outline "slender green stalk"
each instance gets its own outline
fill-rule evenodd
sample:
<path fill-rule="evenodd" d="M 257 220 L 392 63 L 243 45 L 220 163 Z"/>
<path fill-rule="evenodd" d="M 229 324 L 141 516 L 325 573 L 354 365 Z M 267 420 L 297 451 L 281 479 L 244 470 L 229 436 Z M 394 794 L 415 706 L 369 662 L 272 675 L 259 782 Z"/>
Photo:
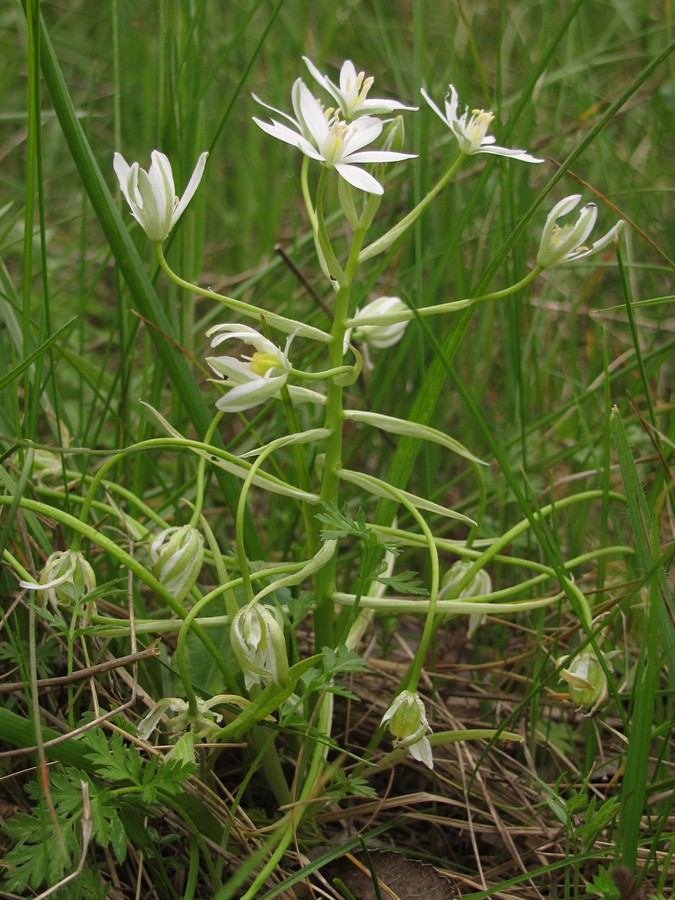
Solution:
<path fill-rule="evenodd" d="M 161 244 L 155 242 L 154 247 L 157 260 L 162 270 L 174 283 L 189 293 L 198 295 L 218 302 L 248 318 L 253 318 L 259 321 L 263 319 L 272 326 L 285 333 L 292 333 L 299 330 L 304 336 L 320 341 L 327 342 L 331 339 L 329 335 L 321 330 L 247 303 L 215 292 L 191 283 L 183 279 L 170 268 L 165 258 Z"/>
<path fill-rule="evenodd" d="M 342 465 L 343 443 L 343 385 L 339 379 L 333 379 L 328 383 L 324 423 L 330 434 L 325 443 L 325 454 L 320 497 L 323 504 L 337 504 L 339 498 L 340 472 Z M 344 352 L 343 347 L 346 330 L 353 279 L 359 263 L 359 254 L 365 235 L 365 229 L 355 229 L 352 236 L 348 259 L 336 297 L 329 349 L 329 366 L 336 369 L 342 366 Z M 331 598 L 335 589 L 337 560 L 335 555 L 324 569 L 319 572 L 315 580 L 317 600 L 314 620 L 315 644 L 319 648 L 333 645 L 333 611 Z M 317 213 L 320 223 L 322 219 L 322 210 L 317 205 Z"/>

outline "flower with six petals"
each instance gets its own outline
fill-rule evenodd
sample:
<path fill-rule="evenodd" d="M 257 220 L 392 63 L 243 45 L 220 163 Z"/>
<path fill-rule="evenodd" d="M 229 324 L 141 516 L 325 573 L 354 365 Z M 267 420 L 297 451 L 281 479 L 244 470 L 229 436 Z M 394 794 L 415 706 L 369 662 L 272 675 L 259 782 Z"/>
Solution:
<path fill-rule="evenodd" d="M 37 591 L 38 602 L 43 606 L 48 603 L 57 614 L 61 606 L 69 610 L 84 596 L 91 593 L 96 587 L 96 577 L 91 565 L 79 550 L 54 551 L 48 558 L 40 575 L 37 583 L 22 580 L 19 585 L 23 588 Z M 84 619 L 87 623 L 95 609 L 95 604 L 93 600 L 85 605 L 83 612 Z"/>
<path fill-rule="evenodd" d="M 354 65 L 350 60 L 346 60 L 341 67 L 339 81 L 339 86 L 333 83 L 327 76 L 323 75 L 313 63 L 306 57 L 302 57 L 313 77 L 333 98 L 336 102 L 344 119 L 351 120 L 364 115 L 386 115 L 399 110 L 414 110 L 418 108 L 407 106 L 396 100 L 382 98 L 374 99 L 367 96 L 374 81 L 373 77 L 366 77 L 364 72 L 357 73 Z"/>
<path fill-rule="evenodd" d="M 211 344 L 214 348 L 227 340 L 239 340 L 254 347 L 255 351 L 251 357 L 244 357 L 240 360 L 229 356 L 207 357 L 207 363 L 220 376 L 227 379 L 223 384 L 230 390 L 215 403 L 218 408 L 227 412 L 240 412 L 254 407 L 277 395 L 286 383 L 291 367 L 288 358 L 288 351 L 292 336 L 287 341 L 284 351 L 249 326 L 237 324 L 223 324 L 211 328 L 207 333 L 207 337 L 213 336 Z"/>
<path fill-rule="evenodd" d="M 364 116 L 351 122 L 343 122 L 337 114 L 330 114 L 312 94 L 304 83 L 295 81 L 293 101 L 295 119 L 284 113 L 279 114 L 292 123 L 297 130 L 273 119 L 271 124 L 254 117 L 256 124 L 268 134 L 296 147 L 305 155 L 320 162 L 327 168 L 335 168 L 339 175 L 356 188 L 373 194 L 383 194 L 383 187 L 372 175 L 360 167 L 359 163 L 387 163 L 409 158 L 415 155 L 397 152 L 364 148 L 373 143 L 381 134 L 384 125 L 381 121 L 370 116 Z"/>
<path fill-rule="evenodd" d="M 161 700 L 151 709 L 137 726 L 137 733 L 140 739 L 147 740 L 158 725 L 162 717 L 169 711 L 175 713 L 170 722 L 170 731 L 174 734 L 184 734 L 190 731 L 197 738 L 209 738 L 216 732 L 222 719 L 222 715 L 213 711 L 213 707 L 233 699 L 228 695 L 220 694 L 206 700 L 198 698 L 196 702 L 197 708 L 196 715 L 191 715 L 189 703 L 181 698 L 173 697 L 166 697 Z"/>
<path fill-rule="evenodd" d="M 176 195 L 171 165 L 166 155 L 154 149 L 151 155 L 151 164 L 147 173 L 136 161 L 129 166 L 120 153 L 114 153 L 114 169 L 119 181 L 120 187 L 133 215 L 152 242 L 163 242 L 186 208 L 193 196 L 201 180 L 208 155 L 207 151 L 201 154 L 184 193 L 180 199 Z"/>
<path fill-rule="evenodd" d="M 421 88 L 421 93 L 430 106 L 450 129 L 457 139 L 462 153 L 469 155 L 484 153 L 508 157 L 531 163 L 541 163 L 545 161 L 535 157 L 521 149 L 512 149 L 501 147 L 495 145 L 496 137 L 486 134 L 494 118 L 493 113 L 483 110 L 472 110 L 471 119 L 468 118 L 469 112 L 468 107 L 460 117 L 458 113 L 458 95 L 452 83 L 449 87 L 449 96 L 445 100 L 445 114 L 440 110 L 425 90 Z"/>

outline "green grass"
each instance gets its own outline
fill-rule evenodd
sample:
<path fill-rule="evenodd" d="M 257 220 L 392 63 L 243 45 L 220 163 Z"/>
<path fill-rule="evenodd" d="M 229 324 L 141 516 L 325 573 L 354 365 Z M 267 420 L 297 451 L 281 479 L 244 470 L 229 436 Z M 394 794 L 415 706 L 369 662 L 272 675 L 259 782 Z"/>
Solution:
<path fill-rule="evenodd" d="M 301 881 L 319 890 L 321 869 L 333 862 L 326 896 L 358 896 L 351 853 L 387 884 L 388 864 L 368 847 L 406 855 L 405 879 L 432 893 L 430 862 L 465 898 L 620 897 L 610 873 L 625 865 L 649 898 L 670 897 L 675 876 L 673 814 L 673 449 L 672 214 L 673 64 L 670 7 L 622 0 L 501 4 L 247 2 L 53 3 L 24 0 L 0 11 L 0 315 L 0 443 L 2 579 L 0 753 L 3 889 L 28 897 L 57 886 L 57 897 L 285 897 Z M 397 295 L 416 309 L 504 290 L 532 269 L 546 215 L 557 200 L 577 192 L 600 208 L 594 238 L 625 218 L 620 248 L 547 271 L 505 299 L 411 322 L 401 342 L 374 355 L 374 368 L 345 389 L 346 406 L 411 420 L 450 435 L 489 465 L 477 466 L 435 444 L 346 422 L 343 464 L 477 520 L 476 528 L 424 511 L 432 537 L 403 546 L 394 572 L 415 571 L 427 589 L 461 557 L 490 573 L 494 600 L 550 601 L 523 613 L 493 612 L 469 638 L 467 615 L 437 615 L 419 687 L 433 731 L 434 773 L 393 748 L 380 720 L 397 690 L 408 683 L 412 655 L 427 636 L 423 615 L 386 611 L 369 622 L 356 646 L 360 660 L 341 651 L 318 657 L 331 632 L 345 636 L 350 613 L 330 618 L 320 600 L 330 576 L 290 580 L 271 594 L 284 610 L 289 682 L 252 691 L 246 709 L 230 695 L 248 696 L 229 638 L 230 611 L 244 602 L 247 585 L 219 590 L 253 562 L 251 571 L 308 560 L 320 545 L 314 513 L 289 497 L 251 487 L 245 516 L 234 521 L 243 480 L 215 464 L 289 433 L 281 402 L 222 417 L 208 436 L 220 390 L 209 381 L 207 328 L 237 318 L 207 296 L 187 293 L 161 273 L 146 236 L 130 217 L 111 167 L 115 150 L 146 167 L 155 147 L 169 155 L 180 194 L 202 149 L 211 151 L 203 183 L 163 248 L 171 268 L 188 281 L 324 330 L 336 296 L 319 267 L 300 188 L 300 153 L 263 133 L 250 117 L 269 118 L 251 95 L 288 111 L 294 78 L 305 77 L 304 54 L 334 79 L 344 58 L 376 77 L 372 93 L 421 106 L 405 116 L 405 147 L 419 158 L 395 166 L 366 245 L 385 233 L 432 189 L 456 153 L 455 141 L 419 95 L 422 86 L 440 103 L 451 81 L 465 104 L 494 110 L 496 142 L 546 158 L 540 167 L 483 155 L 471 157 L 400 242 L 361 267 L 349 301 L 352 310 L 381 295 Z M 344 484 L 336 590 L 368 593 L 390 526 L 422 534 L 410 503 Z M 206 564 L 188 600 L 179 604 L 150 571 L 148 531 L 186 523 L 203 500 Z M 39 607 L 17 581 L 37 578 L 50 552 L 69 549 L 77 533 L 97 576 L 96 614 L 86 627 L 77 607 Z M 221 729 L 207 744 L 161 730 L 140 741 L 135 729 L 152 704 L 171 696 L 192 704 L 220 695 Z M 590 716 L 579 709 L 560 675 L 575 655 L 600 652 L 608 689 Z M 279 446 L 261 468 L 278 478 L 318 490 L 324 446 Z M 324 347 L 297 336 L 290 353 L 295 368 L 327 369 Z M 297 431 L 323 425 L 315 407 L 297 406 Z M 327 223 L 339 254 L 349 241 L 338 211 Z M 326 210 L 339 210 L 335 181 L 328 182 Z M 152 407 L 183 438 L 168 438 Z M 197 441 L 211 446 L 200 467 Z M 332 716 L 325 696 L 337 687 Z"/>

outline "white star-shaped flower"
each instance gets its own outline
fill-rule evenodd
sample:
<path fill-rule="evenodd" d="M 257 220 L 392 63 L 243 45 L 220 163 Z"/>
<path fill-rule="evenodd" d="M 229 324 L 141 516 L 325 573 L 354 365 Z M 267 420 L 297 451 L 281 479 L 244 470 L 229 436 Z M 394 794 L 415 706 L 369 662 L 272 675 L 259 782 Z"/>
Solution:
<path fill-rule="evenodd" d="M 322 105 L 312 94 L 302 81 L 298 80 L 294 85 L 292 99 L 295 118 L 278 110 L 274 110 L 292 124 L 293 128 L 274 119 L 269 123 L 254 117 L 255 124 L 272 136 L 294 146 L 307 156 L 320 162 L 327 168 L 334 168 L 341 177 L 358 189 L 375 194 L 383 194 L 383 187 L 372 175 L 360 167 L 360 163 L 385 163 L 411 158 L 414 154 L 364 148 L 373 143 L 382 134 L 383 122 L 370 116 L 364 116 L 351 122 L 342 121 L 338 115 L 324 110 Z"/>
<path fill-rule="evenodd" d="M 493 113 L 480 109 L 472 110 L 470 119 L 468 106 L 460 117 L 458 113 L 458 95 L 453 85 L 449 85 L 449 96 L 445 100 L 445 114 L 441 111 L 428 94 L 425 89 L 421 89 L 421 93 L 430 106 L 450 129 L 457 139 L 461 152 L 470 155 L 484 153 L 508 157 L 531 163 L 541 163 L 545 160 L 534 157 L 522 149 L 510 149 L 495 145 L 496 138 L 487 133 L 494 118 Z"/>
<path fill-rule="evenodd" d="M 350 60 L 346 60 L 341 67 L 339 81 L 339 86 L 323 75 L 313 63 L 307 57 L 303 57 L 304 61 L 315 80 L 330 94 L 337 104 L 344 119 L 351 120 L 366 115 L 386 115 L 398 110 L 414 110 L 418 107 L 406 106 L 402 103 L 393 99 L 379 98 L 368 98 L 368 94 L 374 81 L 374 77 L 366 77 L 364 72 L 357 73 L 354 65 Z"/>

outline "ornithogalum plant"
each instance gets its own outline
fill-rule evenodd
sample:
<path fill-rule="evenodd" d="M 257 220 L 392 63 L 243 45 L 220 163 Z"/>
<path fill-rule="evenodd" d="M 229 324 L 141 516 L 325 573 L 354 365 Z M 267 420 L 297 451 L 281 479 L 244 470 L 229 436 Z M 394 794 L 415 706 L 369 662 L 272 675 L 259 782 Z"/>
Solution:
<path fill-rule="evenodd" d="M 166 656 L 178 678 L 165 696 L 154 697 L 137 733 L 145 741 L 159 727 L 194 744 L 246 738 L 264 761 L 263 770 L 280 804 L 290 799 L 277 747 L 264 730 L 270 718 L 279 732 L 292 720 L 299 765 L 291 809 L 271 832 L 273 852 L 244 896 L 253 898 L 332 774 L 326 755 L 332 746 L 335 672 L 363 667 L 357 653 L 376 613 L 418 615 L 422 625 L 408 667 L 394 691 L 383 689 L 379 728 L 363 757 L 363 765 L 375 766 L 385 751 L 395 759 L 409 758 L 430 769 L 453 733 L 433 731 L 433 707 L 420 697 L 420 682 L 437 624 L 445 616 L 466 616 L 471 634 L 491 610 L 506 614 L 545 605 L 561 596 L 522 601 L 494 596 L 489 570 L 493 558 L 510 542 L 510 532 L 478 552 L 469 540 L 452 544 L 458 560 L 443 574 L 439 550 L 448 548 L 435 525 L 445 519 L 478 533 L 481 523 L 431 498 L 415 494 L 353 464 L 345 451 L 351 428 L 370 428 L 385 432 L 393 442 L 403 435 L 438 445 L 477 470 L 483 464 L 457 438 L 433 427 L 353 404 L 351 387 L 361 378 L 375 378 L 380 361 L 425 321 L 518 293 L 542 271 L 601 250 L 618 238 L 622 222 L 589 247 L 583 246 L 597 220 L 596 206 L 584 206 L 575 225 L 556 224 L 580 202 L 576 195 L 560 200 L 548 215 L 533 268 L 511 286 L 481 296 L 450 299 L 438 305 L 375 288 L 364 303 L 362 288 L 370 262 L 402 240 L 438 195 L 479 153 L 501 158 L 500 165 L 542 164 L 526 150 L 505 148 L 489 133 L 495 118 L 488 110 L 462 110 L 453 84 L 442 111 L 424 89 L 421 94 L 453 136 L 447 167 L 427 194 L 394 225 L 370 235 L 392 179 L 409 180 L 416 156 L 405 150 L 404 116 L 423 114 L 399 100 L 370 97 L 373 79 L 346 60 L 335 83 L 305 58 L 320 97 L 299 77 L 291 87 L 290 113 L 260 103 L 273 117 L 253 120 L 267 135 L 301 151 L 300 190 L 327 296 L 325 318 L 309 322 L 267 309 L 263 298 L 250 303 L 185 280 L 170 268 L 163 246 L 207 173 L 207 154 L 202 152 L 180 200 L 176 195 L 171 162 L 155 149 L 148 172 L 115 153 L 113 167 L 131 214 L 153 244 L 159 269 L 182 291 L 220 306 L 228 320 L 208 329 L 211 350 L 204 360 L 213 374 L 205 383 L 215 414 L 209 430 L 196 438 L 181 435 L 159 411 L 152 410 L 165 435 L 133 445 L 100 465 L 90 479 L 78 514 L 63 519 L 76 533 L 70 549 L 50 555 L 40 578 L 31 580 L 15 560 L 23 584 L 56 614 L 83 615 L 101 629 L 122 627 L 97 611 L 87 596 L 95 590 L 93 570 L 79 548 L 84 536 L 145 584 L 164 607 L 163 616 L 142 622 L 144 631 L 173 629 L 177 635 Z M 156 448 L 192 453 L 195 464 L 195 493 L 184 525 L 164 522 L 154 509 L 141 503 L 134 519 L 107 495 L 107 474 L 121 461 Z M 231 544 L 213 529 L 204 507 L 208 468 L 220 467 L 240 480 L 240 494 L 232 515 Z M 593 647 L 563 669 L 562 675 L 580 701 L 591 705 L 604 695 L 604 670 Z M 267 492 L 298 512 L 292 548 L 277 546 L 275 530 L 258 498 Z M 257 416 L 237 454 L 212 439 L 227 417 L 244 417 Z M 95 502 L 98 514 L 117 518 L 134 548 L 119 546 L 87 524 Z M 407 546 L 427 556 L 425 584 L 397 569 L 396 555 Z M 202 684 L 195 675 L 195 643 L 217 674 Z M 245 529 L 255 527 L 265 556 L 251 559 Z M 386 521 L 373 517 L 373 497 L 395 510 Z M 577 596 L 583 629 L 592 627 L 588 609 Z M 228 652 L 211 637 L 215 628 L 229 640 Z M 272 405 L 279 411 L 267 421 L 262 413 Z"/>
<path fill-rule="evenodd" d="M 535 267 L 515 285 L 490 295 L 452 301 L 431 307 L 394 296 L 378 296 L 356 309 L 355 290 L 363 266 L 405 235 L 439 192 L 473 156 L 484 153 L 534 165 L 544 161 L 523 150 L 500 147 L 489 131 L 495 117 L 485 110 L 460 111 L 457 92 L 451 84 L 443 112 L 424 89 L 421 94 L 456 138 L 458 152 L 427 197 L 369 245 L 367 239 L 391 177 L 409 179 L 415 156 L 404 149 L 403 115 L 416 109 L 397 100 L 370 98 L 373 81 L 346 60 L 336 84 L 306 58 L 311 77 L 326 94 L 318 98 L 300 77 L 291 87 L 291 113 L 278 110 L 255 98 L 273 117 L 253 119 L 265 133 L 302 151 L 301 190 L 321 269 L 326 278 L 330 316 L 324 328 L 289 318 L 184 281 L 168 265 L 160 245 L 184 207 L 185 198 L 169 213 L 176 201 L 168 161 L 155 151 L 149 175 L 116 157 L 116 171 L 134 216 L 155 243 L 158 262 L 167 276 L 185 290 L 218 303 L 229 313 L 256 321 L 256 325 L 229 321 L 209 329 L 212 350 L 230 352 L 205 359 L 215 374 L 212 403 L 219 411 L 213 425 L 224 415 L 241 414 L 265 404 L 282 404 L 288 427 L 236 457 L 219 454 L 210 457 L 240 477 L 243 489 L 235 515 L 235 569 L 226 572 L 223 553 L 211 534 L 209 546 L 221 574 L 221 585 L 197 603 L 198 622 L 213 598 L 224 596 L 229 618 L 231 647 L 240 670 L 234 677 L 262 710 L 303 710 L 317 730 L 331 737 L 333 704 L 330 676 L 318 696 L 307 689 L 326 652 L 355 653 L 375 612 L 413 611 L 424 618 L 421 636 L 408 671 L 381 715 L 394 740 L 394 747 L 430 768 L 445 737 L 430 741 L 431 726 L 418 686 L 438 616 L 455 613 L 469 616 L 473 631 L 491 608 L 490 552 L 458 563 L 441 584 L 438 540 L 427 520 L 440 516 L 477 524 L 430 499 L 396 488 L 368 472 L 349 469 L 345 462 L 345 421 L 434 442 L 480 465 L 458 440 L 429 427 L 373 411 L 349 408 L 346 390 L 377 357 L 401 341 L 414 317 L 441 316 L 477 303 L 504 298 L 521 288 L 544 269 L 603 248 L 619 235 L 620 223 L 589 249 L 580 247 L 595 223 L 595 206 L 584 207 L 577 225 L 560 229 L 555 220 L 576 206 L 577 196 L 558 202 L 547 219 Z M 253 490 L 281 492 L 302 505 L 301 559 L 257 561 L 254 567 L 247 555 L 243 526 L 248 498 Z M 426 548 L 430 578 L 423 591 L 424 599 L 396 596 L 387 585 L 396 584 L 405 592 L 406 579 L 396 579 L 392 549 L 409 544 Z M 289 656 L 291 615 L 283 589 L 307 583 L 314 641 L 296 663 Z M 370 497 L 390 499 L 412 525 L 402 529 L 396 521 L 369 523 L 365 513 Z M 323 777 L 324 746 L 320 741 L 312 746 L 298 802 L 310 797 Z M 295 456 L 294 476 L 282 479 L 264 464 L 289 447 Z M 203 705 L 194 703 L 173 720 L 172 730 L 189 730 L 203 719 Z M 327 194 L 335 180 L 343 226 L 328 226 Z M 291 359 L 304 359 L 301 343 L 308 340 L 323 350 L 323 358 L 314 353 L 311 366 L 297 369 Z M 158 726 L 162 713 L 178 710 L 176 698 L 161 699 L 149 722 Z M 359 491 L 363 504 L 352 512 L 344 503 L 347 488 Z M 361 570 L 352 574 L 352 541 L 362 543 Z M 263 516 L 255 521 L 266 546 L 275 546 Z M 185 195 L 193 193 L 203 165 L 203 155 Z M 507 602 L 498 607 L 502 613 L 522 609 L 523 603 Z M 203 465 L 209 436 L 194 448 Z M 280 829 L 277 846 L 286 846 L 292 831 Z M 346 249 L 330 234 L 349 234 Z M 217 722 L 208 725 L 210 740 L 218 739 Z M 251 897 L 265 875 L 265 867 L 246 897 Z M 304 403 L 303 429 L 295 408 Z M 279 797 L 283 787 L 271 784 Z M 194 689 L 186 682 L 188 700 Z"/>

